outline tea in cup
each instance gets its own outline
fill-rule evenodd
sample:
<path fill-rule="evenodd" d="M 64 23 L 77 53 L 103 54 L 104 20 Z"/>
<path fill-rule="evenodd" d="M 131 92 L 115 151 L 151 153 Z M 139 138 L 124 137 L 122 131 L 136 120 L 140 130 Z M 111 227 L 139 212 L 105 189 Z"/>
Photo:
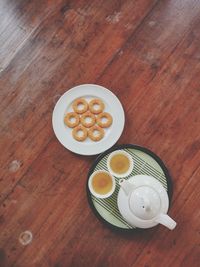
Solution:
<path fill-rule="evenodd" d="M 107 160 L 107 167 L 110 173 L 115 176 L 121 178 L 127 176 L 132 172 L 133 168 L 133 160 L 131 156 L 131 155 L 126 152 L 121 150 L 117 150 L 117 151 L 112 152 L 109 156 Z"/>
<path fill-rule="evenodd" d="M 90 192 L 96 197 L 99 198 L 106 198 L 112 195 L 115 189 L 116 185 L 114 177 L 108 172 L 103 170 L 97 170 L 99 171 L 95 171 L 89 178 L 88 184 Z"/>

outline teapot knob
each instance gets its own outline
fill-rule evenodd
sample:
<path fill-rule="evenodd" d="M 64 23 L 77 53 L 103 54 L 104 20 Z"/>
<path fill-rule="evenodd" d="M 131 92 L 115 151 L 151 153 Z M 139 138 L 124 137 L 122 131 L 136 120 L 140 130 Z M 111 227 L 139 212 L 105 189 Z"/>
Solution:
<path fill-rule="evenodd" d="M 151 203 L 149 199 L 145 196 L 143 196 L 142 198 L 143 204 L 143 208 L 146 210 L 144 211 L 148 211 L 147 212 L 151 210 Z"/>

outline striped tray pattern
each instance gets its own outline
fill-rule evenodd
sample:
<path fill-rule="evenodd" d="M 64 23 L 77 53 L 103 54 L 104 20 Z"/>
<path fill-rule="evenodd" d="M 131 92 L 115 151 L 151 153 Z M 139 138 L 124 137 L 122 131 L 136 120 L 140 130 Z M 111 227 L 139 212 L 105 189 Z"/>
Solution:
<path fill-rule="evenodd" d="M 167 180 L 163 171 L 155 159 L 148 154 L 144 152 L 137 149 L 129 148 L 121 149 L 129 153 L 132 157 L 134 162 L 134 167 L 132 173 L 128 176 L 124 178 L 127 179 L 132 176 L 142 174 L 152 176 L 161 182 L 166 190 L 168 190 L 167 185 Z M 125 229 L 132 229 L 133 227 L 128 224 L 123 218 L 119 212 L 117 204 L 117 199 L 118 193 L 120 188 L 118 183 L 119 179 L 115 177 L 116 183 L 116 187 L 115 191 L 112 196 L 106 199 L 101 199 L 97 198 L 92 195 L 91 196 L 92 201 L 95 208 L 101 217 L 109 223 L 117 227 Z M 109 154 L 103 158 L 99 161 L 94 170 L 95 171 L 100 170 L 104 170 L 108 171 L 107 164 L 106 164 Z"/>

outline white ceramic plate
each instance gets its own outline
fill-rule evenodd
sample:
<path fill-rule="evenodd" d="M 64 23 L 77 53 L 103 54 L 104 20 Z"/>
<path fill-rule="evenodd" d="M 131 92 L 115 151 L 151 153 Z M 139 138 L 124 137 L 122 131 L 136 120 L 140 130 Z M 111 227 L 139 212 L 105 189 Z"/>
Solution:
<path fill-rule="evenodd" d="M 56 136 L 62 145 L 71 151 L 78 154 L 85 155 L 93 155 L 98 154 L 108 149 L 114 145 L 117 141 L 121 135 L 124 127 L 125 120 L 124 111 L 122 106 L 119 100 L 112 92 L 105 88 L 101 86 L 93 84 L 85 84 L 74 87 L 62 95 L 56 104 L 53 112 L 52 119 L 53 129 Z M 113 122 L 111 126 L 107 129 L 105 129 L 105 135 L 103 139 L 97 142 L 93 142 L 88 138 L 83 142 L 79 142 L 74 139 L 71 134 L 72 130 L 65 125 L 63 120 L 66 113 L 72 111 L 72 102 L 76 99 L 82 97 L 89 101 L 94 98 L 99 98 L 104 102 L 105 106 L 105 112 L 109 112 L 113 118 Z"/>

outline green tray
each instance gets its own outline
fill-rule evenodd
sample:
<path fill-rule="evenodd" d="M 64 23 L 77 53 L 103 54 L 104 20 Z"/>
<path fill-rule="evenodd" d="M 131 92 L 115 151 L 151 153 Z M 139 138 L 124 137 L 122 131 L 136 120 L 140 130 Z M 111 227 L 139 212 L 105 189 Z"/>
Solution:
<path fill-rule="evenodd" d="M 132 156 L 134 163 L 134 167 L 132 173 L 128 176 L 124 178 L 127 179 L 132 176 L 141 174 L 146 175 L 152 176 L 161 182 L 167 192 L 169 197 L 169 201 L 171 201 L 172 193 L 172 185 L 171 178 L 168 171 L 166 167 L 160 158 L 154 153 L 148 149 L 137 145 L 128 144 L 116 146 L 108 150 L 100 155 L 95 161 L 89 171 L 88 175 L 88 179 L 89 179 L 90 176 L 94 171 L 102 169 L 108 171 L 106 162 L 109 154 L 116 150 L 123 150 L 127 152 Z M 100 199 L 93 196 L 90 192 L 88 186 L 88 181 L 86 187 L 88 199 L 90 205 L 93 211 L 98 218 L 106 224 L 112 228 L 116 230 L 120 230 L 131 231 L 135 229 L 126 222 L 121 215 L 118 209 L 117 202 L 117 198 L 119 190 L 119 183 L 118 185 L 119 178 L 115 177 L 116 183 L 116 188 L 114 193 L 109 198 L 105 199 Z"/>

